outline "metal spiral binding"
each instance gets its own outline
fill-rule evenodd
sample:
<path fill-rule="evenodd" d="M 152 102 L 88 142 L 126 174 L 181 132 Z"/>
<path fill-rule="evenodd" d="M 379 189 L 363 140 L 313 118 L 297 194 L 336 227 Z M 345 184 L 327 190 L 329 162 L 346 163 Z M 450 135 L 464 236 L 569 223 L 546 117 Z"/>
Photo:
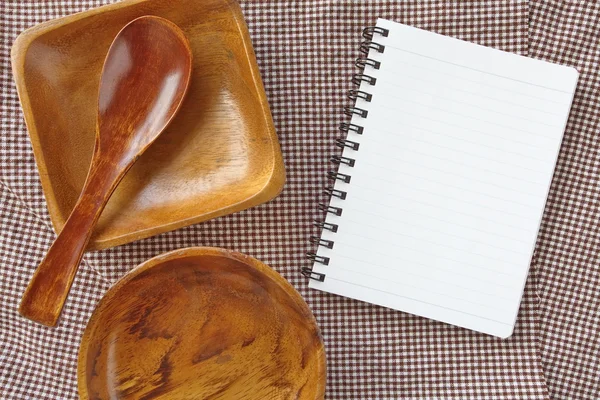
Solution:
<path fill-rule="evenodd" d="M 341 216 L 343 211 L 343 209 L 338 207 L 329 206 L 322 203 L 319 203 L 319 209 L 328 213 L 329 213 L 333 214 L 337 216 Z"/>
<path fill-rule="evenodd" d="M 355 160 L 347 157 L 339 156 L 334 156 L 329 160 L 333 163 L 338 165 L 340 164 L 344 164 L 350 167 L 354 167 L 355 163 Z"/>
<path fill-rule="evenodd" d="M 316 244 L 319 246 L 326 247 L 324 248 L 332 249 L 334 245 L 334 242 L 330 240 L 323 239 L 319 237 L 315 236 L 311 236 L 310 241 L 311 243 Z"/>
<path fill-rule="evenodd" d="M 333 180 L 339 180 L 345 183 L 350 183 L 351 179 L 351 176 L 346 174 L 344 174 L 337 172 L 329 171 L 327 174 L 328 178 L 332 179 Z"/>
<path fill-rule="evenodd" d="M 328 187 L 323 190 L 323 193 L 331 197 L 336 197 L 340 199 L 345 200 L 347 195 L 347 192 Z"/>
<path fill-rule="evenodd" d="M 374 33 L 378 33 L 380 35 L 384 37 L 388 37 L 389 33 L 389 30 L 387 29 L 375 26 L 371 26 L 373 27 L 368 27 L 363 29 L 362 35 L 365 39 L 370 40 L 374 39 L 373 38 Z"/>
<path fill-rule="evenodd" d="M 356 58 L 355 65 L 357 68 L 364 69 L 367 65 L 372 67 L 375 69 L 380 69 L 381 65 L 382 64 L 378 61 L 368 58 L 362 57 Z"/>
<path fill-rule="evenodd" d="M 360 126 L 350 123 L 341 123 L 339 127 L 340 130 L 347 133 L 351 131 L 356 133 L 358 134 L 362 134 L 364 129 L 362 126 Z"/>
<path fill-rule="evenodd" d="M 347 147 L 353 150 L 357 151 L 359 148 L 360 144 L 357 142 L 352 141 L 345 139 L 336 139 L 336 146 L 340 147 L 341 148 Z"/>
<path fill-rule="evenodd" d="M 338 226 L 339 225 L 326 222 L 327 221 L 314 220 L 313 225 L 314 225 L 323 229 L 325 229 L 335 233 L 338 229 Z"/>
<path fill-rule="evenodd" d="M 376 84 L 376 78 L 370 76 L 365 74 L 359 73 L 353 75 L 352 79 L 352 83 L 358 86 L 360 86 L 361 82 L 365 82 L 373 86 Z"/>
<path fill-rule="evenodd" d="M 348 96 L 351 100 L 355 100 L 359 98 L 360 98 L 370 103 L 372 99 L 372 95 L 366 92 L 360 90 L 354 89 L 348 91 Z"/>
<path fill-rule="evenodd" d="M 324 282 L 325 278 L 325 274 L 312 271 L 312 269 L 307 267 L 303 267 L 301 270 L 301 274 L 306 277 L 320 282 Z"/>
<path fill-rule="evenodd" d="M 368 111 L 357 107 L 345 107 L 344 109 L 344 113 L 349 116 L 357 115 L 365 119 L 368 115 Z"/>
<path fill-rule="evenodd" d="M 369 51 L 372 49 L 378 52 L 379 53 L 384 53 L 385 47 L 385 46 L 370 40 L 367 40 L 362 42 L 359 49 L 363 54 L 368 55 Z"/>
<path fill-rule="evenodd" d="M 330 260 L 328 257 L 318 256 L 317 254 L 313 253 L 307 253 L 307 257 L 311 260 L 315 262 L 318 262 L 324 265 L 328 265 Z"/>
<path fill-rule="evenodd" d="M 377 69 L 381 68 L 381 62 L 367 57 L 371 49 L 379 53 L 384 53 L 385 46 L 372 40 L 375 34 L 385 37 L 389 36 L 389 30 L 374 26 L 363 29 L 362 35 L 366 40 L 361 43 L 359 51 L 365 55 L 356 59 L 355 63 L 356 67 L 364 71 L 367 66 Z M 372 86 L 376 85 L 377 79 L 360 71 L 352 76 L 352 83 L 359 86 L 364 82 Z M 347 134 L 351 132 L 356 134 L 363 135 L 364 127 L 351 122 L 340 123 L 339 129 Z M 358 89 L 353 89 L 348 92 L 348 97 L 355 101 L 359 99 L 368 102 L 372 102 L 372 94 Z M 344 113 L 351 117 L 367 118 L 369 111 L 355 106 L 344 108 Z M 351 139 L 336 139 L 336 145 L 342 149 L 347 148 L 354 151 L 359 151 L 360 144 Z M 334 155 L 330 160 L 334 164 L 355 167 L 356 159 L 339 155 Z M 301 270 L 302 275 L 314 280 L 321 282 L 325 281 L 326 274 L 316 272 L 306 267 Z M 340 227 L 336 224 L 316 219 L 313 224 L 321 229 L 336 233 Z M 330 198 L 335 197 L 342 200 L 346 200 L 347 192 L 330 187 L 324 189 L 324 193 Z M 332 250 L 335 241 L 324 239 L 312 235 L 309 242 Z M 319 202 L 319 209 L 335 216 L 341 216 L 343 211 L 342 207 L 335 207 Z M 352 175 L 344 174 L 339 172 L 329 171 L 327 177 L 335 181 L 339 180 L 345 183 L 350 183 Z M 307 258 L 312 261 L 328 266 L 331 259 L 309 251 Z"/>

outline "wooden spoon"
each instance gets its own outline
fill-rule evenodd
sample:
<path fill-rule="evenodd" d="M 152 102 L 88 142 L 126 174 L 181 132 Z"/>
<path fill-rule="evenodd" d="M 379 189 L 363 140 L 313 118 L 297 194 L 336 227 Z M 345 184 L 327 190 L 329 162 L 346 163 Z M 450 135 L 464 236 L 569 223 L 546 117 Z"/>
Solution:
<path fill-rule="evenodd" d="M 191 49 L 182 31 L 174 24 L 162 18 L 151 16 L 136 18 L 118 33 L 107 54 L 100 81 L 95 149 L 86 182 L 77 203 L 59 235 L 36 271 L 23 296 L 19 311 L 26 318 L 48 326 L 56 325 L 92 231 L 104 207 L 121 179 L 139 157 L 162 132 L 179 109 L 189 84 L 191 72 Z"/>

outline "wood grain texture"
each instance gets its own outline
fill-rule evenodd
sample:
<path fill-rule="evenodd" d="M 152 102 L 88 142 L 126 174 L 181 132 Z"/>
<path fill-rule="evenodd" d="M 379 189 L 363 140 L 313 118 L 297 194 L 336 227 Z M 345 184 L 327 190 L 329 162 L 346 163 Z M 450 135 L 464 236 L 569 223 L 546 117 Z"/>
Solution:
<path fill-rule="evenodd" d="M 108 291 L 93 314 L 83 336 L 79 354 L 78 373 L 80 399 L 300 399 L 322 399 L 324 395 L 326 369 L 324 348 L 315 320 L 306 304 L 289 283 L 269 267 L 254 259 L 238 253 L 212 248 L 189 248 L 175 251 L 149 260 L 133 270 Z"/>
<path fill-rule="evenodd" d="M 100 249 L 122 244 L 258 205 L 275 197 L 283 187 L 285 174 L 280 150 L 249 35 L 239 7 L 234 0 L 127 0 L 39 25 L 21 34 L 12 49 L 13 70 L 52 222 L 57 232 L 61 231 L 82 190 L 93 153 L 98 86 L 103 60 L 114 37 L 125 24 L 142 15 L 155 15 L 166 18 L 181 27 L 190 41 L 193 54 L 192 83 L 181 110 L 165 132 L 140 158 L 118 186 L 94 228 L 88 249 Z"/>
<path fill-rule="evenodd" d="M 136 19 L 124 27 L 117 35 L 106 57 L 99 89 L 96 145 L 89 173 L 82 193 L 64 227 L 35 272 L 23 296 L 19 311 L 24 316 L 34 321 L 53 327 L 57 322 L 93 228 L 108 200 L 122 178 L 140 156 L 162 132 L 179 109 L 190 82 L 191 70 L 191 50 L 183 32 L 174 24 L 164 19 L 151 16 Z"/>

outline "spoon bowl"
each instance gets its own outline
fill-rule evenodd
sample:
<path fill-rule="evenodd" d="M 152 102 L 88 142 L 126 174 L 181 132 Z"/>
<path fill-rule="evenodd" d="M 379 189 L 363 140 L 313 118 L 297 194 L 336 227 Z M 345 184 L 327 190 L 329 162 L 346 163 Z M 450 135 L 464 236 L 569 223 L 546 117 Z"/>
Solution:
<path fill-rule="evenodd" d="M 85 185 L 76 205 L 60 233 L 34 274 L 23 296 L 19 311 L 26 318 L 48 326 L 55 326 L 58 320 L 93 228 L 111 195 L 125 174 L 139 157 L 164 130 L 180 108 L 190 81 L 192 61 L 191 49 L 183 32 L 173 23 L 160 17 L 146 16 L 133 20 L 118 33 L 109 50 L 104 65 L 100 82 L 98 101 L 98 113 L 95 148 Z"/>
<path fill-rule="evenodd" d="M 131 22 L 118 34 L 110 48 L 103 69 L 100 82 L 98 104 L 97 156 L 102 157 L 108 152 L 120 151 L 119 157 L 127 163 L 130 158 L 141 154 L 160 134 L 175 115 L 181 103 L 188 86 L 191 72 L 191 51 L 183 33 L 175 24 L 158 17 L 141 17 Z"/>

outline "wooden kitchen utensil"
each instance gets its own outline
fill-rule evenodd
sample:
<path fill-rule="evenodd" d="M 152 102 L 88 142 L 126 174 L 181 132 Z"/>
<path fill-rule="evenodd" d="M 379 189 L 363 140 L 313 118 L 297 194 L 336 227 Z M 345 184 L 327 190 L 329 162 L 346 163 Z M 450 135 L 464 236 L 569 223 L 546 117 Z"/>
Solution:
<path fill-rule="evenodd" d="M 192 79 L 184 102 L 170 125 L 131 168 L 115 190 L 93 229 L 86 251 L 110 248 L 250 208 L 271 200 L 281 192 L 285 181 L 285 170 L 278 140 L 251 39 L 239 4 L 234 0 L 124 0 L 40 24 L 21 33 L 12 47 L 12 69 L 51 221 L 56 232 L 60 232 L 73 209 L 83 188 L 94 148 L 98 89 L 104 58 L 116 34 L 129 22 L 140 16 L 154 15 L 168 19 L 182 29 L 190 43 L 193 55 Z"/>
<path fill-rule="evenodd" d="M 78 363 L 78 384 L 80 399 L 279 399 L 318 400 L 324 397 L 326 371 L 324 346 L 314 317 L 298 292 L 280 275 L 268 266 L 251 257 L 217 248 L 187 248 L 161 255 L 145 262 L 126 275 L 107 292 L 94 311 L 82 338 Z"/>
<path fill-rule="evenodd" d="M 192 57 L 189 43 L 181 30 L 174 24 L 162 18 L 151 16 L 145 16 L 133 20 L 119 32 L 110 48 L 104 64 L 99 90 L 97 127 L 94 153 L 85 186 L 75 207 L 62 230 L 36 271 L 24 294 L 19 310 L 22 315 L 34 321 L 53 327 L 57 322 L 93 228 L 110 196 L 124 175 L 138 158 L 162 132 L 179 109 L 188 87 L 191 73 Z"/>

